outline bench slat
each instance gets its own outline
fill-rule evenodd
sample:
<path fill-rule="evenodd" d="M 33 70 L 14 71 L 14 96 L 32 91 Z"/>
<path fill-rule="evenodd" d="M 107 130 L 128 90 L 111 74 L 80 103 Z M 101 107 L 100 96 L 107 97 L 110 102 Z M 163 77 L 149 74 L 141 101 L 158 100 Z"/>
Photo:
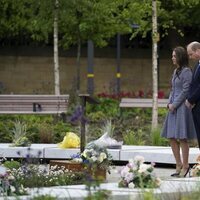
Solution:
<path fill-rule="evenodd" d="M 151 99 L 130 98 L 122 98 L 119 106 L 122 107 L 149 107 L 149 108 L 153 106 L 153 100 Z M 158 99 L 158 107 L 167 107 L 168 101 L 168 99 Z"/>
<path fill-rule="evenodd" d="M 0 114 L 38 114 L 42 115 L 49 114 L 60 114 L 66 112 L 64 111 L 44 111 L 40 112 L 26 111 L 0 111 Z"/>
<path fill-rule="evenodd" d="M 63 113 L 67 111 L 69 96 L 70 95 L 0 95 L 0 114 L 58 114 Z M 38 106 L 38 103 L 41 107 L 41 111 L 33 111 L 34 103 Z"/>

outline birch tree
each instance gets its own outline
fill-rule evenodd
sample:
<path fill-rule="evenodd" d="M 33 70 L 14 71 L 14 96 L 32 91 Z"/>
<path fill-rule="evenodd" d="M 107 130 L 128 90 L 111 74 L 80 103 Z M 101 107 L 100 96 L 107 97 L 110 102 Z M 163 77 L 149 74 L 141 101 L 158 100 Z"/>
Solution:
<path fill-rule="evenodd" d="M 152 81 L 153 89 L 153 99 L 152 116 L 152 130 L 157 128 L 158 124 L 158 71 L 157 67 L 158 67 L 157 59 L 158 55 L 157 48 L 157 43 L 159 40 L 159 35 L 157 29 L 157 2 L 156 0 L 152 0 L 152 77 L 153 83 Z"/>
<path fill-rule="evenodd" d="M 59 0 L 55 0 L 54 17 L 54 77 L 55 85 L 54 83 L 55 89 L 55 95 L 60 95 L 60 82 L 59 65 L 59 61 L 58 44 L 58 14 L 59 4 Z"/>
<path fill-rule="evenodd" d="M 54 75 L 54 94 L 56 95 L 60 95 L 60 82 L 59 61 L 59 40 L 58 36 L 59 26 L 60 0 L 29 0 L 29 8 L 30 10 L 29 19 L 26 20 L 29 21 L 29 25 L 27 27 L 31 35 L 32 39 L 33 39 L 40 42 L 48 43 L 50 40 L 50 38 L 53 38 L 53 59 L 54 61 L 52 70 Z M 50 36 L 52 35 L 53 37 Z"/>

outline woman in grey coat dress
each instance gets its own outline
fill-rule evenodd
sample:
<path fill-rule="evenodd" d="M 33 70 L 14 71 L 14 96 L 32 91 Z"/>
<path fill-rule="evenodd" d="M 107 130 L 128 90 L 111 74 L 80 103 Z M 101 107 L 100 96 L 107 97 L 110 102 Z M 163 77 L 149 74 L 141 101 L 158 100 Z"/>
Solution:
<path fill-rule="evenodd" d="M 176 68 L 174 71 L 172 79 L 172 86 L 169 98 L 168 109 L 169 111 L 167 115 L 164 123 L 163 130 L 161 135 L 164 137 L 169 139 L 170 143 L 176 162 L 176 172 L 171 176 L 176 176 L 185 177 L 189 171 L 189 165 L 188 161 L 189 153 L 189 148 L 188 139 L 192 139 L 196 138 L 196 134 L 192 116 L 191 110 L 185 106 L 185 102 L 188 92 L 189 88 L 192 78 L 192 72 L 188 65 L 188 56 L 186 50 L 182 47 L 177 47 L 173 50 L 172 57 L 172 61 Z M 182 156 L 181 158 L 180 149 L 182 150 Z"/>

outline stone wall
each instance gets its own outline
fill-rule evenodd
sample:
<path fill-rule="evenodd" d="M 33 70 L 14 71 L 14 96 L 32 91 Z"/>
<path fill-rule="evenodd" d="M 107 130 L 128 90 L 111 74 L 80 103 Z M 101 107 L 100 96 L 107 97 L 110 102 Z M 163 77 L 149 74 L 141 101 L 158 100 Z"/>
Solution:
<path fill-rule="evenodd" d="M 3 93 L 10 94 L 10 93 L 17 94 L 54 94 L 54 78 L 53 57 L 45 56 L 40 57 L 38 56 L 6 56 L 0 56 L 0 81 L 5 88 Z M 121 91 L 135 91 L 142 90 L 147 91 L 152 89 L 152 63 L 150 58 L 123 58 L 121 61 Z M 94 83 L 95 93 L 105 92 L 113 91 L 116 81 L 116 59 L 112 58 L 94 58 Z M 72 57 L 60 57 L 60 77 L 61 93 L 68 93 L 72 87 L 76 76 L 76 58 Z M 169 83 L 173 69 L 170 58 L 160 59 L 159 80 L 159 85 L 161 90 L 168 92 L 169 88 Z M 81 60 L 81 92 L 83 93 L 87 92 L 87 58 L 83 57 Z"/>

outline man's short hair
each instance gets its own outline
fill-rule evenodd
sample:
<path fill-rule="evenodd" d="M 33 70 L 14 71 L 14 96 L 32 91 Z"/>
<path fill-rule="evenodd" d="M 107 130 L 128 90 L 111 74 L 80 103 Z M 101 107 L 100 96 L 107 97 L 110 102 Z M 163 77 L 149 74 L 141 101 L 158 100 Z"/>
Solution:
<path fill-rule="evenodd" d="M 196 51 L 196 50 L 200 49 L 200 43 L 196 41 L 193 42 L 190 43 L 190 45 L 189 43 L 187 47 L 190 47 L 192 51 Z"/>

